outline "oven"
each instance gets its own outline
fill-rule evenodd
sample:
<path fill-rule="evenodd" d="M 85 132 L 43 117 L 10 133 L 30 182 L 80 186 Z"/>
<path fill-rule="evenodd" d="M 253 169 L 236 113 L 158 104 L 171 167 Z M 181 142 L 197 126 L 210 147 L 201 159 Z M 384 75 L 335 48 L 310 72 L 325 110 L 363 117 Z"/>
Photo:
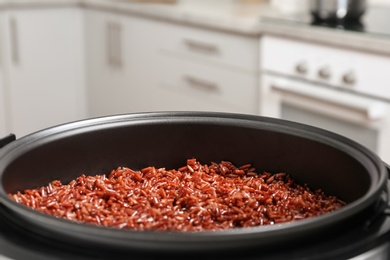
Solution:
<path fill-rule="evenodd" d="M 377 154 L 386 162 L 390 163 L 390 80 L 386 68 L 390 67 L 390 58 L 377 55 L 331 47 L 272 36 L 264 36 L 261 43 L 261 84 L 259 113 L 264 116 L 274 117 L 316 126 L 339 134 L 354 140 L 370 149 Z"/>
<path fill-rule="evenodd" d="M 261 38 L 260 69 L 260 91 L 259 114 L 263 116 L 272 117 L 301 123 L 327 130 L 351 139 L 363 145 L 381 157 L 383 161 L 390 163 L 390 76 L 386 68 L 390 68 L 390 58 L 370 53 L 344 49 L 333 46 L 325 46 L 318 43 L 308 42 L 269 35 Z M 389 259 L 389 239 L 390 229 L 385 228 L 378 233 L 386 234 L 386 240 L 379 242 L 364 254 L 358 255 L 355 259 Z M 350 246 L 349 242 L 345 242 L 345 247 Z"/>

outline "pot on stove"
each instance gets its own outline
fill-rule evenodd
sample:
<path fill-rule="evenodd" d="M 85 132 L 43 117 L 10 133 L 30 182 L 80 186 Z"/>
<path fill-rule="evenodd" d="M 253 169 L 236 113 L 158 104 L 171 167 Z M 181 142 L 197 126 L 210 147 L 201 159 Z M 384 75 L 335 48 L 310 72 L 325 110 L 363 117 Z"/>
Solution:
<path fill-rule="evenodd" d="M 316 19 L 324 21 L 349 20 L 358 20 L 364 13 L 366 9 L 366 0 L 310 0 L 310 9 L 311 13 Z"/>

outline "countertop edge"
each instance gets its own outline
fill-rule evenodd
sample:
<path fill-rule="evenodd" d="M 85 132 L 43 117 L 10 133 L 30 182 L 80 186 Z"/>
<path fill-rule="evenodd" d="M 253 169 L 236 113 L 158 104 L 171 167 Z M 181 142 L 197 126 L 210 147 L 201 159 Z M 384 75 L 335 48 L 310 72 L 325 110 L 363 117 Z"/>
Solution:
<path fill-rule="evenodd" d="M 263 22 L 261 35 L 270 35 L 289 38 L 308 42 L 330 46 L 339 47 L 347 49 L 361 51 L 390 56 L 390 38 L 383 37 L 379 35 L 375 36 L 372 35 L 368 36 L 359 32 L 345 31 L 320 27 L 316 27 L 305 25 L 294 25 L 294 26 L 286 24 L 270 22 Z"/>
<path fill-rule="evenodd" d="M 177 10 L 168 4 L 148 4 L 148 9 L 144 8 L 146 4 L 116 2 L 89 0 L 80 0 L 82 6 L 88 9 L 100 10 L 101 11 L 113 12 L 126 15 L 134 15 L 151 19 L 178 23 L 186 25 L 221 31 L 252 37 L 259 37 L 261 34 L 261 29 L 260 16 L 257 22 L 249 22 L 232 17 L 231 19 L 212 19 L 199 16 L 199 14 L 194 14 L 187 11 Z"/>

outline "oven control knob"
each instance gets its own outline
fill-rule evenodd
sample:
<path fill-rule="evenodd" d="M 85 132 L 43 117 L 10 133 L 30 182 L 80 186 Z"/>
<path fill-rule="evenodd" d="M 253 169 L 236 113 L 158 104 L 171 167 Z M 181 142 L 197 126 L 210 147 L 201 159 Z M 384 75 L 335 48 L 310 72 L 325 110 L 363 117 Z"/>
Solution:
<path fill-rule="evenodd" d="M 346 73 L 342 76 L 342 81 L 346 84 L 351 85 L 355 84 L 356 80 L 356 76 L 354 72 L 352 71 L 350 71 Z"/>
<path fill-rule="evenodd" d="M 321 67 L 323 68 L 319 69 L 318 74 L 320 78 L 325 79 L 329 79 L 331 75 L 331 73 L 330 68 L 326 66 L 327 67 Z"/>
<path fill-rule="evenodd" d="M 296 72 L 298 72 L 299 74 L 303 74 L 302 75 L 307 73 L 308 71 L 308 66 L 306 62 L 304 61 L 299 62 L 298 64 L 296 64 L 295 68 Z"/>

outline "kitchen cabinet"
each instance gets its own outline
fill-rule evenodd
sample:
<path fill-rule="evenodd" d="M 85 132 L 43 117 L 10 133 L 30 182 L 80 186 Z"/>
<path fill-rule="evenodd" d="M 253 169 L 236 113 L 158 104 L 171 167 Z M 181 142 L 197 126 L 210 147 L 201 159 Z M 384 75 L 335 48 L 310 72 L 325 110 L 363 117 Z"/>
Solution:
<path fill-rule="evenodd" d="M 83 15 L 82 10 L 75 7 L 49 8 L 5 9 L 1 14 L 2 70 L 6 117 L 6 128 L 1 130 L 14 133 L 18 137 L 47 127 L 84 118 L 86 115 L 84 57 L 84 44 Z"/>
<path fill-rule="evenodd" d="M 96 10 L 86 10 L 86 49 L 89 115 L 94 117 L 99 116 L 136 112 L 157 110 L 160 97 L 155 91 L 156 81 L 156 31 L 158 30 L 156 22 L 138 17 L 119 14 Z"/>
<path fill-rule="evenodd" d="M 163 56 L 159 58 L 161 64 L 159 85 L 161 94 L 165 103 L 164 108 L 167 110 L 181 110 L 212 111 L 246 113 L 255 114 L 257 111 L 257 78 L 252 75 L 248 75 L 244 73 L 235 73 L 227 69 L 212 66 L 187 60 L 177 59 Z"/>
<path fill-rule="evenodd" d="M 126 105 L 123 91 L 126 87 L 127 76 L 124 67 L 127 65 L 123 61 L 124 48 L 127 49 L 123 42 L 123 18 L 119 16 L 92 10 L 85 10 L 86 46 L 86 62 L 88 111 L 91 116 L 99 116 L 108 114 L 122 112 Z"/>
<path fill-rule="evenodd" d="M 88 96 L 89 111 L 91 116 L 97 116 L 135 112 L 152 111 L 161 111 L 192 110 L 236 112 L 256 114 L 258 110 L 257 98 L 258 86 L 258 37 L 249 37 L 212 30 L 203 29 L 164 21 L 159 21 L 136 16 L 118 14 L 96 10 L 86 10 L 86 23 Z"/>
<path fill-rule="evenodd" d="M 165 103 L 164 108 L 168 110 L 185 110 L 231 112 L 257 114 L 258 110 L 258 54 L 259 38 L 247 36 L 173 23 L 162 23 L 159 29 L 159 79 L 158 86 Z"/>

